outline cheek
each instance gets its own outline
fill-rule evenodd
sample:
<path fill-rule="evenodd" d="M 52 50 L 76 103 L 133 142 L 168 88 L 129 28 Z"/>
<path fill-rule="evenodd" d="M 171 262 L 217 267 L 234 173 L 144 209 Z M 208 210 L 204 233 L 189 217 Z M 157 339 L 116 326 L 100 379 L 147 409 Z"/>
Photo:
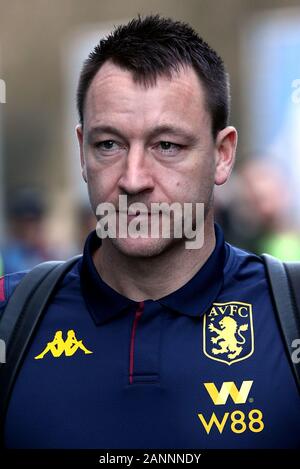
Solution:
<path fill-rule="evenodd" d="M 201 201 L 205 202 L 210 198 L 214 185 L 214 170 L 213 165 L 194 165 L 193 169 L 184 174 L 182 174 L 180 178 L 176 179 L 174 183 L 172 184 L 170 189 L 173 193 L 173 200 L 176 196 L 178 201 L 195 202 Z"/>
<path fill-rule="evenodd" d="M 182 176 L 177 179 L 173 179 L 169 186 L 168 196 L 170 201 L 183 203 L 186 202 L 191 202 L 195 200 L 197 195 L 197 189 L 189 176 Z"/>
<path fill-rule="evenodd" d="M 109 178 L 106 174 L 108 168 L 106 168 L 99 164 L 99 163 L 93 156 L 89 156 L 91 157 L 87 158 L 86 165 L 86 170 L 89 183 L 93 185 L 101 185 L 101 188 L 102 187 L 105 180 L 109 180 Z"/>
<path fill-rule="evenodd" d="M 90 196 L 93 207 L 94 206 L 103 201 L 105 201 L 106 194 L 108 189 L 107 185 L 110 180 L 108 177 L 104 177 L 103 171 L 100 171 L 99 168 L 95 168 L 94 165 L 87 165 L 86 169 L 87 171 L 87 179 L 88 189 Z"/>

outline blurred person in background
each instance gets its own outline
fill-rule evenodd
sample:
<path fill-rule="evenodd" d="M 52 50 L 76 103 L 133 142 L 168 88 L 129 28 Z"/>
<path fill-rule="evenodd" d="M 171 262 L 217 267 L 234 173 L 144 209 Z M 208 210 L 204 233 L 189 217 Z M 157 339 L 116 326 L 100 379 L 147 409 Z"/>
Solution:
<path fill-rule="evenodd" d="M 225 231 L 227 239 L 241 247 L 259 254 L 266 252 L 284 261 L 295 260 L 300 260 L 300 232 L 298 218 L 294 215 L 297 209 L 289 183 L 289 179 L 283 168 L 276 164 L 269 158 L 263 156 L 259 157 L 249 158 L 240 164 L 232 176 L 229 184 L 221 188 L 217 191 L 215 207 L 217 219 Z"/>
<path fill-rule="evenodd" d="M 2 269 L 5 274 L 30 269 L 41 262 L 48 260 L 53 257 L 53 252 L 50 251 L 47 245 L 47 241 L 45 229 L 46 208 L 46 204 L 40 190 L 28 188 L 24 188 L 16 191 L 12 196 L 8 206 L 8 234 L 6 243 L 1 247 L 2 257 Z"/>
<path fill-rule="evenodd" d="M 300 260 L 300 236 L 299 223 L 295 214 L 296 207 L 294 205 L 293 195 L 290 190 L 289 179 L 285 174 L 285 171 L 278 165 L 273 163 L 271 159 L 263 159 L 259 160 L 257 159 L 247 161 L 241 166 L 239 172 L 241 193 L 240 204 L 243 208 L 246 231 L 248 225 L 254 226 L 259 233 L 256 252 L 259 253 L 266 252 L 284 261 L 296 260 Z"/>

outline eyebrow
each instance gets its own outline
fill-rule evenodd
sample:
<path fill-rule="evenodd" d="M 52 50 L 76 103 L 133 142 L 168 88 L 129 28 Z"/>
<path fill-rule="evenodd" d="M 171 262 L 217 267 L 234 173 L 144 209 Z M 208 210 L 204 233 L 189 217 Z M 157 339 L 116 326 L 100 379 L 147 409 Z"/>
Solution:
<path fill-rule="evenodd" d="M 174 125 L 161 125 L 154 128 L 147 134 L 147 138 L 149 139 L 157 137 L 161 134 L 165 133 L 181 137 L 188 139 L 189 143 L 193 143 L 196 141 L 196 137 L 193 133 L 178 126 Z M 121 131 L 113 126 L 109 125 L 101 125 L 91 128 L 88 132 L 87 139 L 89 143 L 94 137 L 96 137 L 98 134 L 105 133 L 111 134 L 123 139 L 124 137 Z"/>
<path fill-rule="evenodd" d="M 102 126 L 98 126 L 91 128 L 88 132 L 87 137 L 87 141 L 89 142 L 100 133 L 107 133 L 115 135 L 121 138 L 123 138 L 123 136 L 121 132 L 119 130 L 112 126 L 108 125 L 100 125 Z"/>

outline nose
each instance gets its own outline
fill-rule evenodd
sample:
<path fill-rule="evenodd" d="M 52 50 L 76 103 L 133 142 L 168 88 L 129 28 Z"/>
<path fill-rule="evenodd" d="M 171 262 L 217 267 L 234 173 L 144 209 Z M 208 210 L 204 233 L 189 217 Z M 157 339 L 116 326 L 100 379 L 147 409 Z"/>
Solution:
<path fill-rule="evenodd" d="M 132 146 L 129 150 L 125 159 L 124 160 L 124 168 L 118 184 L 120 189 L 123 193 L 134 195 L 146 191 L 152 191 L 154 187 L 154 181 L 151 167 L 151 163 L 148 159 L 144 148 L 140 146 Z"/>

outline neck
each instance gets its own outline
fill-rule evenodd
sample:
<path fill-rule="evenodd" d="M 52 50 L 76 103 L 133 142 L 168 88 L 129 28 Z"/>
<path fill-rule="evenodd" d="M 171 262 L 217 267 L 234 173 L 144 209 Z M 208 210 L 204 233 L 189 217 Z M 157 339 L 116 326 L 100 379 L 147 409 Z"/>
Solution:
<path fill-rule="evenodd" d="M 213 220 L 206 220 L 204 227 L 204 245 L 199 249 L 186 249 L 184 241 L 173 245 L 170 249 L 155 257 L 151 257 L 137 258 L 125 255 L 115 248 L 112 244 L 109 239 L 103 241 L 107 241 L 106 246 L 102 242 L 102 247 L 97 250 L 93 255 L 93 259 L 97 270 L 102 279 L 111 287 L 122 295 L 135 301 L 143 301 L 147 299 L 151 299 L 155 300 L 167 295 L 178 289 L 190 280 L 204 264 L 214 249 L 216 240 L 215 239 Z M 112 266 L 118 266 L 115 270 Z"/>

